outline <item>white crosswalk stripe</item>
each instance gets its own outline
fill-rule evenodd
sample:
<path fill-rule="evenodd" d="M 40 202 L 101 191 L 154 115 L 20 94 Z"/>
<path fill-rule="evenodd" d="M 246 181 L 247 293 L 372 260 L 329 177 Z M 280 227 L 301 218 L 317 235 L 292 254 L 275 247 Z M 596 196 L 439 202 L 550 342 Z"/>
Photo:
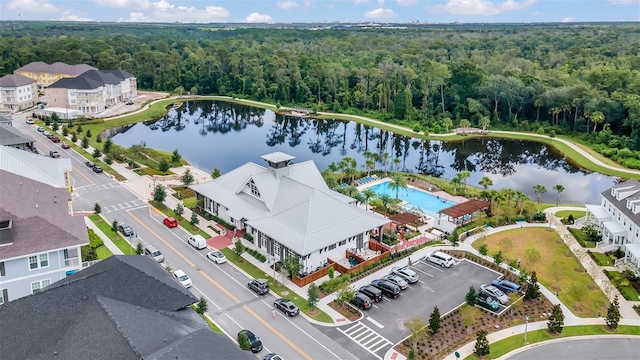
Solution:
<path fill-rule="evenodd" d="M 381 359 L 383 358 L 376 353 L 386 347 L 393 345 L 394 344 L 366 325 L 361 322 L 358 322 L 345 329 L 338 328 L 339 331 L 369 352 L 377 358 Z"/>
<path fill-rule="evenodd" d="M 102 207 L 102 213 L 108 213 L 113 211 L 117 211 L 129 209 L 146 205 L 148 204 L 142 200 L 137 199 L 132 201 L 128 201 L 112 205 Z"/>

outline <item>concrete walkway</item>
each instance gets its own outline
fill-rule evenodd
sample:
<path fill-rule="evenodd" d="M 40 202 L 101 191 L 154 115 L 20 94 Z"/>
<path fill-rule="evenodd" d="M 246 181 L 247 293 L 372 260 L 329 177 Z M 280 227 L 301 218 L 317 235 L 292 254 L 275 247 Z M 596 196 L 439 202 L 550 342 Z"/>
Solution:
<path fill-rule="evenodd" d="M 88 216 L 85 216 L 84 219 L 86 224 L 88 228 L 92 229 L 103 241 L 104 245 L 115 255 L 123 255 L 123 252 L 115 245 L 111 239 L 107 236 L 90 220 Z"/>

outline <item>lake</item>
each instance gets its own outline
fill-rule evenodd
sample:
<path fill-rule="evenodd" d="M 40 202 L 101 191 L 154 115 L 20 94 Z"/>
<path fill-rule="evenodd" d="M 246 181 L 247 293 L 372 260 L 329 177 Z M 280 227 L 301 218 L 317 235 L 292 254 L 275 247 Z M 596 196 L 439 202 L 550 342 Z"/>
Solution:
<path fill-rule="evenodd" d="M 457 142 L 428 141 L 398 135 L 352 122 L 315 120 L 279 115 L 267 110 L 223 102 L 205 101 L 192 101 L 171 109 L 167 116 L 157 121 L 141 123 L 109 131 L 115 143 L 126 146 L 144 143 L 149 147 L 169 151 L 177 148 L 183 158 L 194 166 L 210 172 L 216 167 L 224 173 L 250 161 L 264 165 L 260 156 L 275 151 L 281 151 L 295 156 L 297 162 L 313 160 L 321 171 L 332 162 L 337 162 L 346 156 L 356 159 L 359 170 L 364 170 L 364 151 L 389 154 L 388 170 L 394 169 L 394 158 L 400 159 L 399 170 L 452 178 L 460 171 L 468 170 L 472 173 L 467 183 L 475 186 L 483 176 L 488 176 L 495 184 L 490 188 L 499 189 L 506 187 L 525 192 L 532 199 L 536 198 L 533 188 L 537 184 L 543 184 L 548 192 L 541 197 L 547 202 L 554 202 L 556 198 L 555 185 L 563 185 L 565 189 L 561 194 L 561 203 L 566 204 L 599 203 L 599 194 L 613 185 L 617 178 L 582 170 L 568 161 L 563 154 L 544 144 L 528 141 L 487 138 L 473 139 Z M 377 163 L 376 168 L 384 169 L 384 163 Z"/>

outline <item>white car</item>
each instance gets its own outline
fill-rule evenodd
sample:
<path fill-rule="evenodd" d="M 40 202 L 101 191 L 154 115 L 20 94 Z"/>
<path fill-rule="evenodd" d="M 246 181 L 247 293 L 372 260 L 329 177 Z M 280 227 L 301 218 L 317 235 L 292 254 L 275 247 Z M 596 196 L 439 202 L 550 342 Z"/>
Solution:
<path fill-rule="evenodd" d="M 190 278 L 181 270 L 174 270 L 173 275 L 176 279 L 179 282 L 186 288 L 188 288 L 192 286 L 192 282 Z"/>
<path fill-rule="evenodd" d="M 497 300 L 502 304 L 505 305 L 509 302 L 509 298 L 506 294 L 496 287 L 492 285 L 484 284 L 485 285 L 481 285 L 481 292 L 483 292 L 488 295 Z"/>
<path fill-rule="evenodd" d="M 408 268 L 402 267 L 393 267 L 392 269 L 392 273 L 404 279 L 409 283 L 416 283 L 418 280 L 418 275 L 412 270 Z"/>
<path fill-rule="evenodd" d="M 25 120 L 26 124 L 35 124 L 35 121 L 31 118 L 29 118 Z"/>
<path fill-rule="evenodd" d="M 226 256 L 220 251 L 218 250 L 214 250 L 209 252 L 208 252 L 206 256 L 210 260 L 218 264 L 221 264 L 226 262 L 227 260 Z"/>

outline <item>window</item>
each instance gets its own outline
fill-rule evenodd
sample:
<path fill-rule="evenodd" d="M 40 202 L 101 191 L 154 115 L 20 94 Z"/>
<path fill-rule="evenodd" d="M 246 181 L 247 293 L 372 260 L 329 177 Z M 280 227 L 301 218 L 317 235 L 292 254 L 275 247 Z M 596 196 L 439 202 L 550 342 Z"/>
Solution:
<path fill-rule="evenodd" d="M 0 294 L 0 305 L 4 304 L 5 301 L 8 301 L 8 293 L 7 289 L 1 289 Z"/>
<path fill-rule="evenodd" d="M 50 279 L 44 279 L 46 280 L 36 281 L 31 283 L 32 293 L 33 294 L 35 294 L 39 292 L 44 288 L 49 285 L 50 285 Z"/>
<path fill-rule="evenodd" d="M 338 245 L 341 246 L 342 246 L 346 244 L 346 240 L 342 240 L 344 241 L 340 241 Z"/>
<path fill-rule="evenodd" d="M 48 262 L 48 254 L 41 254 L 39 255 L 29 256 L 29 267 L 31 270 L 43 267 L 48 267 L 49 263 Z"/>
<path fill-rule="evenodd" d="M 247 187 L 249 187 L 251 194 L 257 197 L 260 197 L 260 193 L 253 180 L 253 179 L 247 183 Z"/>
<path fill-rule="evenodd" d="M 4 262 L 0 262 L 0 276 L 4 276 L 6 275 L 5 270 L 5 266 Z"/>
<path fill-rule="evenodd" d="M 332 250 L 336 248 L 336 246 L 337 245 L 333 244 L 329 246 L 329 250 Z"/>
<path fill-rule="evenodd" d="M 274 255 L 280 255 L 281 250 L 280 245 L 279 243 L 274 243 Z"/>

